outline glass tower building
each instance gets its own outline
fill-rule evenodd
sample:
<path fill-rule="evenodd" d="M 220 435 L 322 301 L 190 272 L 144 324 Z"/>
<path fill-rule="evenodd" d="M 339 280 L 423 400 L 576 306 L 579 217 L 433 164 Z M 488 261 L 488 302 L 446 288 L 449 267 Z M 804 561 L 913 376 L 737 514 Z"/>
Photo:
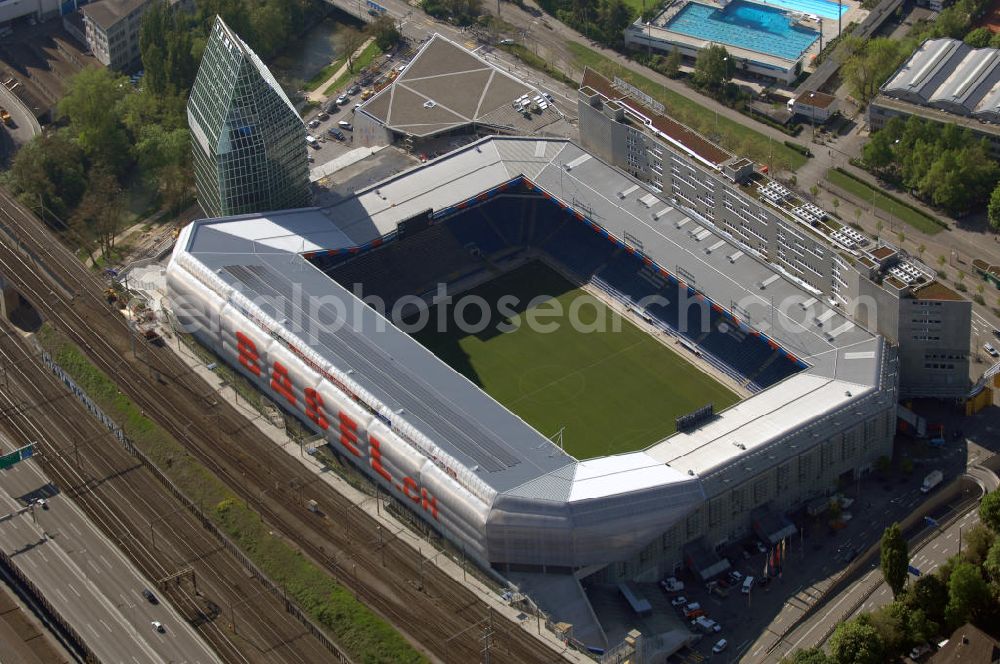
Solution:
<path fill-rule="evenodd" d="M 258 56 L 217 16 L 187 104 L 188 121 L 192 136 L 193 160 L 198 197 L 203 210 L 210 217 L 244 214 L 308 206 L 311 200 L 305 127 L 299 115 L 270 72 Z"/>

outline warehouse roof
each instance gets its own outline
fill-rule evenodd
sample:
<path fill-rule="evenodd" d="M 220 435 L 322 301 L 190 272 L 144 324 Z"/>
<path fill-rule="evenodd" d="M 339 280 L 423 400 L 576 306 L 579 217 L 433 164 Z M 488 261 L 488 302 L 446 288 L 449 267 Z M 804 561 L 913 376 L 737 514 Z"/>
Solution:
<path fill-rule="evenodd" d="M 562 117 L 554 107 L 548 104 L 536 89 L 439 34 L 435 34 L 418 52 L 404 70 L 391 84 L 361 106 L 359 111 L 371 116 L 393 131 L 417 137 L 426 137 L 473 124 L 480 124 L 495 127 L 511 127 L 527 134 Z M 538 105 L 540 112 L 522 113 L 515 110 L 514 102 L 525 97 Z"/>
<path fill-rule="evenodd" d="M 933 39 L 925 41 L 881 88 L 880 103 L 887 97 L 900 102 L 937 109 L 952 114 L 974 117 L 985 122 L 1000 122 L 1000 50 L 993 48 L 972 49 L 961 41 L 953 39 Z M 948 122 L 950 117 L 942 115 L 939 121 Z"/>

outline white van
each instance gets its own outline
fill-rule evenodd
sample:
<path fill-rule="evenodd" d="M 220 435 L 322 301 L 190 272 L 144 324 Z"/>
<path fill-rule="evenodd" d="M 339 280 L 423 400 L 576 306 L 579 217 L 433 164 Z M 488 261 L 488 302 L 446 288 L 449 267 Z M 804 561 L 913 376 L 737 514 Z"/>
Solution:
<path fill-rule="evenodd" d="M 755 578 L 752 576 L 747 576 L 744 580 L 740 591 L 744 594 L 749 594 L 754 584 Z"/>

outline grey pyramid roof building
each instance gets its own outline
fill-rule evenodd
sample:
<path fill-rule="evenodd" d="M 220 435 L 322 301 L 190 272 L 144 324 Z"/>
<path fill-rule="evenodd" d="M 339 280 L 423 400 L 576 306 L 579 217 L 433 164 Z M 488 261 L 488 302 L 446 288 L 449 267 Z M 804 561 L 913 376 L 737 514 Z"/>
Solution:
<path fill-rule="evenodd" d="M 192 135 L 193 160 L 199 201 L 206 214 L 211 217 L 261 212 L 307 206 L 312 198 L 309 189 L 306 129 L 299 115 L 271 73 L 259 57 L 217 16 L 187 105 L 188 120 Z"/>

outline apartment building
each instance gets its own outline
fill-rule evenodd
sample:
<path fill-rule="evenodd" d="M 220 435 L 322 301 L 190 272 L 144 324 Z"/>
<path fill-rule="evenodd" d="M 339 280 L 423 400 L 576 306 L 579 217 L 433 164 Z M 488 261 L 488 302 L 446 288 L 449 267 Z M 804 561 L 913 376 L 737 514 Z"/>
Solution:
<path fill-rule="evenodd" d="M 853 316 L 857 323 L 883 335 L 899 348 L 901 397 L 930 396 L 947 398 L 964 396 L 970 388 L 969 375 L 971 303 L 934 278 L 936 273 L 899 249 L 870 238 L 769 177 L 750 160 L 732 154 L 662 114 L 656 103 L 621 81 L 614 82 L 587 69 L 578 98 L 581 141 L 584 147 L 661 191 L 677 205 L 705 220 L 740 244 L 748 252 L 776 266 L 815 295 Z M 941 310 L 946 316 L 922 316 L 924 310 Z M 832 339 L 845 330 L 828 329 L 823 333 Z"/>

